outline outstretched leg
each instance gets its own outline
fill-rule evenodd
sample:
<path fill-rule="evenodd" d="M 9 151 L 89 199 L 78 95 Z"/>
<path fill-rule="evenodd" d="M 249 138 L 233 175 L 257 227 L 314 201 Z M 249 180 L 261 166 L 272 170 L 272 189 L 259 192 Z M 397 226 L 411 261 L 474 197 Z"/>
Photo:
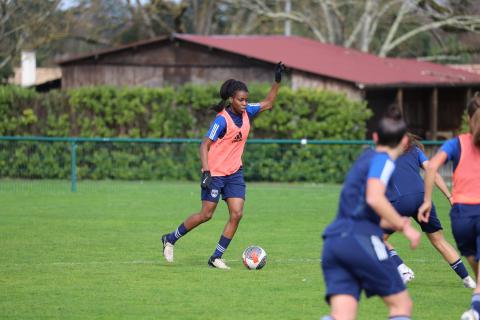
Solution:
<path fill-rule="evenodd" d="M 462 280 L 465 287 L 470 288 L 475 288 L 476 285 L 474 280 L 469 276 L 465 266 L 462 261 L 460 257 L 456 251 L 446 240 L 441 230 L 431 233 L 426 233 L 429 240 L 436 249 L 443 257 Z"/>
<path fill-rule="evenodd" d="M 187 218 L 177 229 L 172 232 L 168 234 L 163 235 L 161 239 L 163 244 L 163 254 L 167 262 L 173 262 L 173 247 L 176 242 L 187 233 L 195 228 L 201 224 L 211 219 L 218 203 L 207 201 L 202 201 L 202 207 L 200 212 L 194 214 Z"/>
<path fill-rule="evenodd" d="M 216 208 L 217 204 L 218 203 L 207 201 L 202 201 L 202 206 L 201 211 L 188 217 L 184 223 L 185 226 L 188 231 L 190 231 L 201 224 L 210 220 L 212 217 Z"/>

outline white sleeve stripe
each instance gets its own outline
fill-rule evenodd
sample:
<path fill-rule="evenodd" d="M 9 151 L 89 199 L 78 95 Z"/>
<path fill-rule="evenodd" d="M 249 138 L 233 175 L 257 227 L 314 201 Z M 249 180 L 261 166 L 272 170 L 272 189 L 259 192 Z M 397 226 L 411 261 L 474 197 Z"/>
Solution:
<path fill-rule="evenodd" d="M 381 174 L 380 179 L 384 184 L 385 185 L 387 185 L 390 178 L 393 172 L 395 167 L 394 163 L 390 160 L 387 160 L 385 163 L 384 167 Z"/>
<path fill-rule="evenodd" d="M 217 131 L 219 127 L 219 125 L 215 123 L 209 136 L 209 138 L 213 140 Z"/>

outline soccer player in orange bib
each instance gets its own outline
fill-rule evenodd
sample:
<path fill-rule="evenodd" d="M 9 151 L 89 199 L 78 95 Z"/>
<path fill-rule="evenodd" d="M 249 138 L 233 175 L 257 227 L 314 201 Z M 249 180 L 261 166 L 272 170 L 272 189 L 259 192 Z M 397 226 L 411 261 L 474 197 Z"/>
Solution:
<path fill-rule="evenodd" d="M 167 262 L 173 262 L 174 258 L 173 249 L 176 242 L 188 232 L 211 219 L 217 206 L 220 196 L 226 201 L 229 212 L 229 217 L 215 250 L 207 262 L 210 267 L 222 269 L 229 269 L 222 257 L 236 232 L 243 213 L 246 190 L 243 173 L 242 156 L 245 144 L 249 133 L 251 120 L 261 112 L 271 109 L 276 98 L 280 85 L 285 66 L 280 61 L 275 68 L 275 81 L 265 99 L 259 103 L 248 103 L 248 88 L 243 82 L 233 79 L 226 80 L 221 87 L 220 92 L 221 100 L 219 104 L 213 107 L 217 115 L 200 146 L 200 157 L 202 166 L 201 189 L 202 207 L 200 211 L 187 218 L 177 229 L 170 233 L 162 236 L 163 254 Z"/>
<path fill-rule="evenodd" d="M 453 177 L 452 200 L 453 204 L 450 213 L 452 232 L 458 248 L 462 255 L 466 257 L 477 277 L 477 285 L 472 298 L 471 308 L 462 315 L 461 319 L 479 319 L 480 309 L 480 285 L 478 271 L 478 262 L 480 258 L 480 97 L 477 92 L 473 99 L 468 103 L 467 110 L 470 128 L 470 132 L 459 136 L 445 142 L 438 153 L 432 158 L 427 166 L 425 178 L 425 187 L 424 202 L 419 209 L 419 219 L 428 222 L 430 211 L 432 207 L 432 192 L 435 175 L 439 168 L 447 161 L 453 161 Z"/>

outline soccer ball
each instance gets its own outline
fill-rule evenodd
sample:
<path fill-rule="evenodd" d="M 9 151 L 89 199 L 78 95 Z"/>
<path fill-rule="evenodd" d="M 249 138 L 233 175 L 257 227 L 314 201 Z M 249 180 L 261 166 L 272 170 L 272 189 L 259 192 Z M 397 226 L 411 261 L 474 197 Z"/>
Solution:
<path fill-rule="evenodd" d="M 245 249 L 242 256 L 243 263 L 249 270 L 261 269 L 265 266 L 267 259 L 267 255 L 266 251 L 262 248 L 258 246 L 249 246 L 249 247 Z"/>
<path fill-rule="evenodd" d="M 475 310 L 471 309 L 463 313 L 461 317 L 461 320 L 479 320 L 479 315 Z"/>

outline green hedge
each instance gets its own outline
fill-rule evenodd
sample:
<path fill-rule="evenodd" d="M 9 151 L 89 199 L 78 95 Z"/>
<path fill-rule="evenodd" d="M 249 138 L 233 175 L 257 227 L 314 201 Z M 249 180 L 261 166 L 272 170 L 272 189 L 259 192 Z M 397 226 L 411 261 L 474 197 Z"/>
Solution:
<path fill-rule="evenodd" d="M 42 136 L 119 137 L 146 138 L 201 138 L 205 133 L 216 114 L 208 108 L 219 101 L 218 94 L 219 85 L 188 85 L 178 88 L 136 88 L 90 87 L 40 94 L 31 90 L 10 86 L 0 86 L 0 135 L 16 136 L 35 135 Z M 281 88 L 274 109 L 258 117 L 254 122 L 250 137 L 258 138 L 319 139 L 364 139 L 366 130 L 366 120 L 372 115 L 365 103 L 348 99 L 345 95 L 333 92 L 305 89 L 294 91 L 288 88 Z M 200 166 L 198 155 L 198 145 L 187 144 L 183 145 L 80 143 L 78 147 L 78 174 L 80 179 L 171 179 L 188 180 L 197 179 Z M 289 145 L 248 145 L 244 157 L 246 179 L 261 181 L 341 181 L 347 169 L 358 154 L 360 147 L 345 146 Z M 0 142 L 0 177 L 49 178 L 68 178 L 70 161 L 69 146 L 65 143 Z M 268 93 L 269 85 L 250 84 L 250 101 L 259 101 Z"/>

